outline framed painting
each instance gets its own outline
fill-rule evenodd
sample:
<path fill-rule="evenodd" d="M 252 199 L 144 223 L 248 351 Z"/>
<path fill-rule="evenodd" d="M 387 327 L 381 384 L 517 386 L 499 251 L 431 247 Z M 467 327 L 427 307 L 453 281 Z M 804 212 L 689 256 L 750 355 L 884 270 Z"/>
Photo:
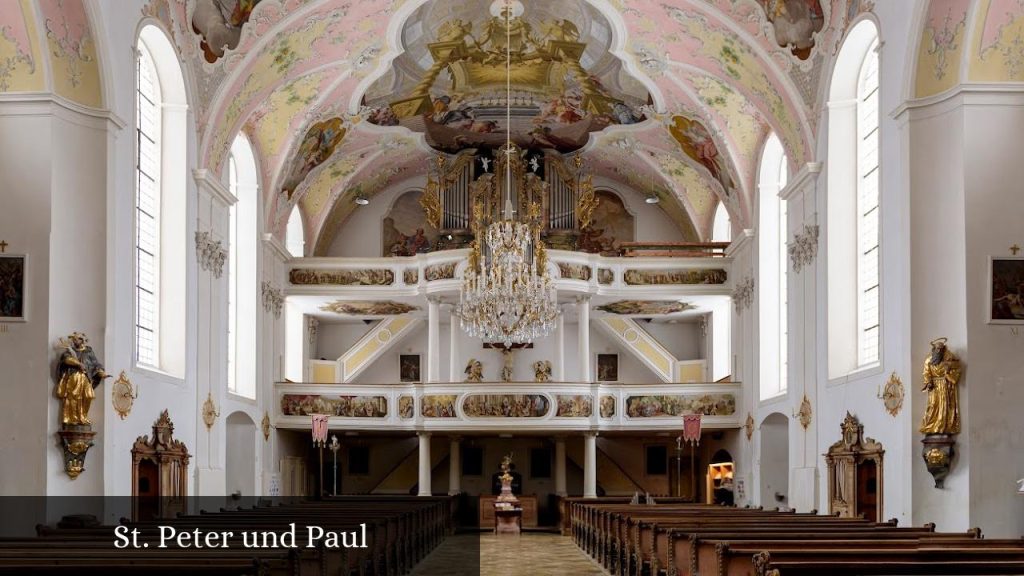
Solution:
<path fill-rule="evenodd" d="M 988 322 L 992 324 L 1024 324 L 1024 256 L 990 257 L 989 275 Z"/>
<path fill-rule="evenodd" d="M 27 310 L 26 299 L 26 256 L 15 254 L 0 254 L 0 322 L 25 322 Z"/>
<path fill-rule="evenodd" d="M 618 373 L 619 363 L 618 354 L 597 354 L 597 380 L 601 382 L 616 382 L 620 379 Z"/>
<path fill-rule="evenodd" d="M 400 382 L 421 382 L 421 374 L 420 355 L 400 355 Z"/>

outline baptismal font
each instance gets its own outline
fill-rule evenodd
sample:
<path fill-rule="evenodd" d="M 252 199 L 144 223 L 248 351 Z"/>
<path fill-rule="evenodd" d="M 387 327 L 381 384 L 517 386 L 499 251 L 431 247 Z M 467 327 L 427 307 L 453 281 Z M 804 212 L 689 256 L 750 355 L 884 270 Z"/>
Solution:
<path fill-rule="evenodd" d="M 519 534 L 521 530 L 523 510 L 519 501 L 513 493 L 512 488 L 513 477 L 511 473 L 512 453 L 503 457 L 501 466 L 502 474 L 499 478 L 501 482 L 501 491 L 494 504 L 495 510 L 495 533 Z"/>

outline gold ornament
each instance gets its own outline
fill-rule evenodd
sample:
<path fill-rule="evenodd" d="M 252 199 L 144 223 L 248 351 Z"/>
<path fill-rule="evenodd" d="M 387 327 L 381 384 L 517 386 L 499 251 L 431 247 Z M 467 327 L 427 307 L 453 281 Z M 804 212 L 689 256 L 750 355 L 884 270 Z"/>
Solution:
<path fill-rule="evenodd" d="M 749 411 L 744 425 L 745 433 L 747 439 L 749 442 L 752 438 L 755 422 L 752 415 Z"/>
<path fill-rule="evenodd" d="M 895 416 L 901 411 L 905 393 L 903 383 L 894 371 L 886 383 L 882 393 L 878 397 L 882 400 L 887 411 L 890 415 Z"/>
<path fill-rule="evenodd" d="M 208 397 L 204 403 L 202 409 L 202 415 L 203 421 L 209 431 L 215 423 L 216 419 L 220 414 L 212 398 L 212 393 L 208 393 Z"/>
<path fill-rule="evenodd" d="M 123 421 L 131 411 L 134 401 L 138 396 L 138 392 L 129 379 L 125 371 L 122 371 L 116 381 L 111 385 L 112 406 Z"/>
<path fill-rule="evenodd" d="M 265 441 L 269 441 L 270 434 L 271 428 L 271 422 L 269 414 L 266 410 L 261 421 L 261 427 L 264 437 Z"/>
<path fill-rule="evenodd" d="M 812 420 L 812 408 L 810 402 L 805 393 L 798 411 L 794 415 L 798 420 L 803 428 L 806 430 L 809 426 Z"/>

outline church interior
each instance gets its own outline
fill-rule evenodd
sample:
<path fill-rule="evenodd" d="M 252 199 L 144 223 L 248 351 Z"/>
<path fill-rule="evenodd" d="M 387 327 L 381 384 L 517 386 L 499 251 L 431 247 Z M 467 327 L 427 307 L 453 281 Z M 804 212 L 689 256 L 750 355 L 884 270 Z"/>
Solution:
<path fill-rule="evenodd" d="M 1024 1 L 1012 0 L 0 0 L 0 390 L 0 502 L 28 506 L 29 534 L 0 520 L 0 573 L 181 574 L 511 574 L 734 575 L 901 574 L 1024 574 L 1024 307 Z M 223 548 L 113 549 L 121 529 L 212 528 L 265 527 L 264 535 L 283 536 L 290 521 L 353 538 L 345 545 L 255 547 L 233 535 Z"/>

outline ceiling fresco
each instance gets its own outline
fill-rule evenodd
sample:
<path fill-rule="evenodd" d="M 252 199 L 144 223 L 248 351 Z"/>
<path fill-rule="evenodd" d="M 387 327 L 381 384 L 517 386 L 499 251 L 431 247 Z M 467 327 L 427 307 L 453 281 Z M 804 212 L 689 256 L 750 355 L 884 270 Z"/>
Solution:
<path fill-rule="evenodd" d="M 351 201 L 421 177 L 436 149 L 450 151 L 503 138 L 504 34 L 501 5 L 488 0 L 152 0 L 145 13 L 164 21 L 190 67 L 197 89 L 196 106 L 202 163 L 219 171 L 236 134 L 245 130 L 260 156 L 269 230 L 281 235 L 293 206 L 301 206 L 312 253 L 321 254 L 356 207 Z M 751 200 L 760 146 L 771 131 L 780 136 L 794 171 L 812 158 L 815 123 L 821 106 L 822 76 L 849 22 L 874 5 L 867 0 L 837 3 L 814 0 L 547 0 L 512 0 L 513 20 L 508 34 L 514 62 L 512 132 L 526 144 L 582 153 L 594 172 L 636 193 L 658 195 L 661 209 L 678 225 L 684 238 L 707 239 L 716 209 L 722 202 L 740 227 L 751 226 Z M 317 130 L 329 121 L 337 122 L 336 141 L 324 140 Z"/>

